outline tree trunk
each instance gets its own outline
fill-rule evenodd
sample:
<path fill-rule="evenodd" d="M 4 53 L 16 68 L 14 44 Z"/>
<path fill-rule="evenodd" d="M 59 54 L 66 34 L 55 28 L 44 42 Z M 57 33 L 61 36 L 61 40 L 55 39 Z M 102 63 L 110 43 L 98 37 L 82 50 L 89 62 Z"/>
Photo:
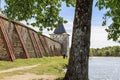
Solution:
<path fill-rule="evenodd" d="M 72 45 L 70 53 L 70 56 L 68 65 L 68 69 L 66 74 L 63 80 L 88 80 L 88 66 L 89 56 L 90 44 L 90 40 L 91 24 L 92 8 L 92 6 L 93 0 L 76 0 L 76 7 L 75 12 L 74 23 L 73 30 Z"/>

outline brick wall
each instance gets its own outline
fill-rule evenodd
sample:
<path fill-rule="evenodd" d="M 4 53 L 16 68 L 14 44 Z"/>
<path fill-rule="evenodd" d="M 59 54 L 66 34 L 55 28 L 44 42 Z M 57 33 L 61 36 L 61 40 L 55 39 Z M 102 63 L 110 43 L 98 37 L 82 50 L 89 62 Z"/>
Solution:
<path fill-rule="evenodd" d="M 20 23 L 14 21 L 10 22 L 4 17 L 0 15 L 0 19 L 2 23 L 0 23 L 0 50 L 0 60 L 14 60 L 14 58 L 11 58 L 15 56 L 15 59 L 20 58 L 38 58 L 46 56 L 60 56 L 61 54 L 61 44 L 44 35 L 38 35 L 37 32 L 30 28 L 29 28 L 26 26 Z M 2 27 L 4 27 L 7 34 L 3 35 L 4 33 L 2 29 L 1 28 Z M 4 40 L 5 35 L 8 35 L 8 40 Z M 13 47 L 9 49 L 9 48 L 8 44 L 10 41 L 11 45 L 10 43 L 9 45 Z M 12 56 L 12 52 L 14 53 Z M 8 43 L 7 42 L 8 41 L 9 41 Z M 1 25 L 2 24 L 4 25 Z"/>

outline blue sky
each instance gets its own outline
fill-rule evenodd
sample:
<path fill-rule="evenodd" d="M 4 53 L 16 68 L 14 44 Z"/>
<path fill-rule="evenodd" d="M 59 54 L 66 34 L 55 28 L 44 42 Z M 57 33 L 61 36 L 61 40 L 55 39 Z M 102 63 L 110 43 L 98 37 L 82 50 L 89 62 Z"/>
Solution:
<path fill-rule="evenodd" d="M 99 11 L 97 7 L 95 7 L 95 4 L 97 0 L 94 0 L 93 7 L 92 20 L 91 24 L 92 22 L 91 37 L 91 48 L 99 48 L 109 46 L 119 45 L 120 47 L 120 43 L 117 43 L 109 40 L 108 42 L 107 38 L 107 34 L 104 29 L 107 28 L 100 25 L 102 25 L 102 20 L 103 14 L 107 11 L 105 10 Z M 67 20 L 69 22 L 66 24 L 64 24 L 64 26 L 68 34 L 70 34 L 70 45 L 71 43 L 72 29 L 73 25 L 74 15 L 74 9 L 75 11 L 74 7 L 66 7 L 64 2 L 63 5 L 61 9 L 60 16 Z M 53 33 L 53 31 L 49 31 L 49 32 L 45 30 L 43 32 L 44 34 L 49 36 L 49 34 Z M 1 6 L 3 9 L 4 3 L 3 1 L 5 0 L 0 0 L 2 1 Z M 109 22 L 108 24 L 112 23 L 111 22 L 111 20 L 107 21 Z M 33 29 L 37 30 L 39 29 L 35 28 Z M 24 24 L 26 23 L 24 22 L 23 22 Z"/>
<path fill-rule="evenodd" d="M 107 37 L 107 32 L 105 30 L 106 26 L 103 27 L 102 25 L 101 27 L 103 19 L 102 18 L 104 14 L 106 11 L 105 9 L 101 11 L 100 12 L 96 6 L 95 8 L 95 4 L 97 0 L 94 0 L 93 7 L 92 16 L 92 20 L 91 25 L 92 23 L 91 36 L 91 48 L 100 48 L 108 46 L 112 46 L 119 45 L 120 47 L 120 43 L 117 43 L 110 40 L 108 42 Z M 64 25 L 66 29 L 67 33 L 71 35 L 72 33 L 73 22 L 74 18 L 74 9 L 75 11 L 74 7 L 66 7 L 64 3 L 61 9 L 62 9 L 62 10 L 60 14 L 63 18 L 64 16 L 64 19 L 68 20 L 68 22 L 69 23 L 65 24 Z M 107 24 L 108 25 L 112 22 L 110 18 Z M 71 36 L 70 37 L 70 42 L 71 40 Z"/>

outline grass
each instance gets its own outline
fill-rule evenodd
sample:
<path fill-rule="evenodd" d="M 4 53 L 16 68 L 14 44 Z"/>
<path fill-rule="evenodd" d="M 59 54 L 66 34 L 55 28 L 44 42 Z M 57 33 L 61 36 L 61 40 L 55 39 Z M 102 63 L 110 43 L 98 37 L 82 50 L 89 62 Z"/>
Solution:
<path fill-rule="evenodd" d="M 43 58 L 37 58 L 23 59 L 17 59 L 17 60 L 13 62 L 5 61 L 0 61 L 0 70 L 3 70 L 13 68 L 24 66 L 28 66 L 33 65 L 40 64 L 40 65 L 34 68 L 27 70 L 16 71 L 7 73 L 2 73 L 0 74 L 0 78 L 2 78 L 6 76 L 10 76 L 18 74 L 30 73 L 34 73 L 39 75 L 44 74 L 49 74 L 56 75 L 60 77 L 63 77 L 65 73 L 64 73 L 62 69 L 64 68 L 67 63 L 68 59 L 64 59 L 61 57 L 45 57 Z"/>

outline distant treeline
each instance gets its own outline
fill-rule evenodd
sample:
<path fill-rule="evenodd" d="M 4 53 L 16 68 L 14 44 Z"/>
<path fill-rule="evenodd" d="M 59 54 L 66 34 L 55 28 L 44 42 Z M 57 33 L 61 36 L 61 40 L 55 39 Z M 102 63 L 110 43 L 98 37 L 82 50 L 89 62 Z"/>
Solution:
<path fill-rule="evenodd" d="M 120 57 L 120 46 L 112 46 L 114 47 L 110 47 L 98 48 L 95 49 L 93 48 L 90 49 L 90 56 L 111 56 Z"/>

